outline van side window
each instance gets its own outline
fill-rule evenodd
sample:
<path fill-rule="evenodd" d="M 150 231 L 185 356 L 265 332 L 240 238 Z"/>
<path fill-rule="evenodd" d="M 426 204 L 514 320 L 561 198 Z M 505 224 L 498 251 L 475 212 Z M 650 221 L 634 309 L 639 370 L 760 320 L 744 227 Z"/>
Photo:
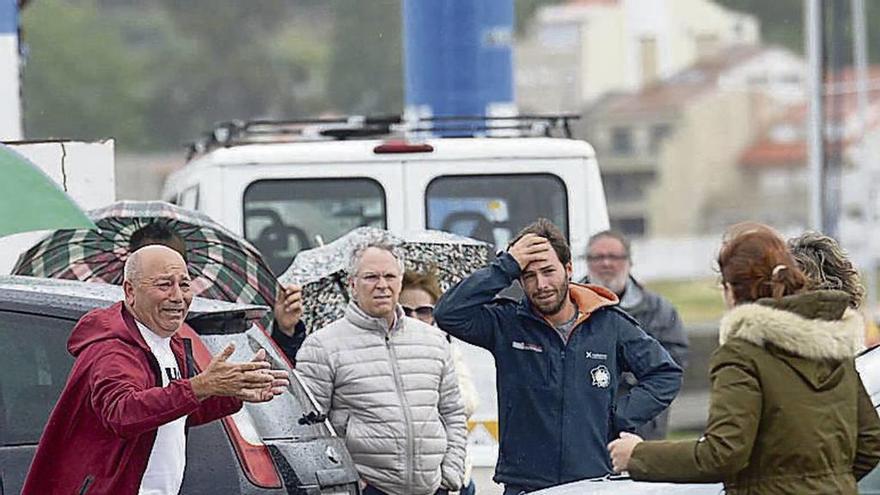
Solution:
<path fill-rule="evenodd" d="M 302 250 L 333 241 L 355 228 L 363 226 L 386 228 L 387 224 L 385 191 L 377 181 L 367 178 L 354 177 L 326 179 L 275 179 L 254 181 L 244 192 L 244 236 L 259 249 L 276 275 L 281 275 L 288 267 L 296 254 Z"/>
<path fill-rule="evenodd" d="M 0 445 L 36 445 L 51 411 L 61 392 L 73 363 L 73 359 L 66 350 L 66 341 L 73 325 L 73 321 L 47 317 L 9 312 L 0 312 L 0 361 L 3 365 L 4 373 L 0 375 Z"/>
<path fill-rule="evenodd" d="M 550 220 L 568 236 L 567 195 L 566 186 L 560 178 L 552 174 L 502 174 L 496 175 L 453 175 L 436 177 L 426 187 L 426 224 L 429 229 L 442 230 L 492 243 L 502 249 L 521 229 L 541 216 Z"/>

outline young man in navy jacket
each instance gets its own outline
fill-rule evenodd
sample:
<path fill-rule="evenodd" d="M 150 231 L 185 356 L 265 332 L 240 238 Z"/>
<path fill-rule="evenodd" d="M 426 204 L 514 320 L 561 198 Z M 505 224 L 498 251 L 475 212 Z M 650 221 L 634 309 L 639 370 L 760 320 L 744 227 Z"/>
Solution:
<path fill-rule="evenodd" d="M 629 315 L 618 308 L 618 296 L 603 287 L 572 283 L 571 251 L 560 230 L 543 218 L 522 230 L 507 252 L 448 291 L 437 303 L 434 313 L 437 324 L 453 336 L 491 351 L 496 361 L 500 436 L 500 450 L 494 480 L 506 485 L 505 495 L 535 490 L 585 478 L 599 477 L 612 472 L 606 445 L 622 431 L 630 431 L 655 417 L 670 404 L 680 388 L 682 371 L 659 342 L 648 336 Z M 624 397 L 616 398 L 622 372 L 632 372 L 640 382 Z M 518 279 L 526 295 L 518 302 L 495 296 Z"/>

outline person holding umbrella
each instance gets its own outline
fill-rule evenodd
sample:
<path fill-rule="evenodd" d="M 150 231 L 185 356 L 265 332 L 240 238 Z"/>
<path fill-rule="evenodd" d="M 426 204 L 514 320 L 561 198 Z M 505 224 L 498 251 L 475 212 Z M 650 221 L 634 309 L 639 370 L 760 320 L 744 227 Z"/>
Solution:
<path fill-rule="evenodd" d="M 362 480 L 364 495 L 403 494 L 428 495 L 459 490 L 463 483 L 466 436 L 466 421 L 448 340 L 440 329 L 404 315 L 399 300 L 404 272 L 404 258 L 397 247 L 381 241 L 368 241 L 350 253 L 349 284 L 351 299 L 342 318 L 308 336 L 298 354 L 298 371 L 315 398 L 319 410 L 326 415 L 344 441 Z"/>
<path fill-rule="evenodd" d="M 197 374 L 189 368 L 188 343 L 177 334 L 185 320 L 192 297 L 191 279 L 184 261 L 178 253 L 164 246 L 147 246 L 132 254 L 125 263 L 123 284 L 124 300 L 109 307 L 91 311 L 81 318 L 71 333 L 67 348 L 76 357 L 70 375 L 43 432 L 23 488 L 23 494 L 70 493 L 130 493 L 153 494 L 177 493 L 182 483 L 186 461 L 186 428 L 210 422 L 238 411 L 244 402 L 267 402 L 290 385 L 286 371 L 269 369 L 264 350 L 258 351 L 251 363 L 227 363 L 235 348 L 233 344 L 213 358 L 205 370 Z"/>
<path fill-rule="evenodd" d="M 272 312 L 271 337 L 281 349 L 291 364 L 295 366 L 295 357 L 306 335 L 306 328 L 301 319 L 303 312 L 301 288 L 295 284 L 279 284 Z M 176 251 L 186 260 L 187 256 L 186 247 L 186 242 L 167 222 L 153 221 L 138 229 L 132 233 L 129 243 L 129 249 L 132 253 L 145 246 L 155 244 L 164 245 Z"/>

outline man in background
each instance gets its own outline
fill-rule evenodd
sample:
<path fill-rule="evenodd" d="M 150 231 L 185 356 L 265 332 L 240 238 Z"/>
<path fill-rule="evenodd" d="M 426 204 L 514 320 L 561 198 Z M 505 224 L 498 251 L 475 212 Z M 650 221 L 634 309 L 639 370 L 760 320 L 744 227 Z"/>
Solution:
<path fill-rule="evenodd" d="M 644 331 L 659 342 L 683 370 L 687 367 L 689 346 L 688 339 L 681 320 L 676 310 L 668 300 L 641 285 L 631 274 L 632 262 L 629 240 L 621 233 L 613 230 L 605 230 L 594 235 L 589 239 L 587 256 L 588 268 L 588 281 L 606 288 L 615 293 L 620 300 L 619 307 L 637 320 Z M 657 440 L 666 438 L 668 423 L 668 408 L 657 417 L 636 429 L 637 434 L 647 440 Z M 639 383 L 631 373 L 626 373 L 621 386 L 623 393 Z"/>

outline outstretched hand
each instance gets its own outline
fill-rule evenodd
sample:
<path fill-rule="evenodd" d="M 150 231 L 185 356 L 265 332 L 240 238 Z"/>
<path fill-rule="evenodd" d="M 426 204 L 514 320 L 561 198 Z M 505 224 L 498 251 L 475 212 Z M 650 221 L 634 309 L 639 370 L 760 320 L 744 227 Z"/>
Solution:
<path fill-rule="evenodd" d="M 628 470 L 630 459 L 635 446 L 644 441 L 640 436 L 626 432 L 621 432 L 618 438 L 609 443 L 607 447 L 611 458 L 613 470 L 618 473 Z"/>
<path fill-rule="evenodd" d="M 528 233 L 515 242 L 507 252 L 517 261 L 521 270 L 525 270 L 530 263 L 537 261 L 544 261 L 550 258 L 552 247 L 550 243 L 546 238 L 538 236 L 532 233 Z"/>
<path fill-rule="evenodd" d="M 264 350 L 260 350 L 252 361 L 243 363 L 228 363 L 228 359 L 235 351 L 235 344 L 229 344 L 221 353 L 214 357 L 205 369 L 190 380 L 194 393 L 199 400 L 203 400 L 211 396 L 228 396 L 235 397 L 245 400 L 254 398 L 258 401 L 265 401 L 276 395 L 274 391 L 282 386 L 282 377 L 277 373 L 269 369 L 270 365 L 266 360 Z M 283 380 L 287 383 L 286 372 L 281 371 L 284 375 Z"/>
<path fill-rule="evenodd" d="M 263 372 L 270 374 L 272 378 L 271 384 L 267 387 L 260 389 L 247 389 L 237 396 L 241 401 L 256 403 L 265 402 L 269 401 L 276 396 L 281 394 L 289 387 L 290 383 L 288 372 L 284 370 L 278 370 L 268 369 Z M 265 349 L 260 349 L 253 358 L 251 362 L 264 362 L 268 364 Z"/>

